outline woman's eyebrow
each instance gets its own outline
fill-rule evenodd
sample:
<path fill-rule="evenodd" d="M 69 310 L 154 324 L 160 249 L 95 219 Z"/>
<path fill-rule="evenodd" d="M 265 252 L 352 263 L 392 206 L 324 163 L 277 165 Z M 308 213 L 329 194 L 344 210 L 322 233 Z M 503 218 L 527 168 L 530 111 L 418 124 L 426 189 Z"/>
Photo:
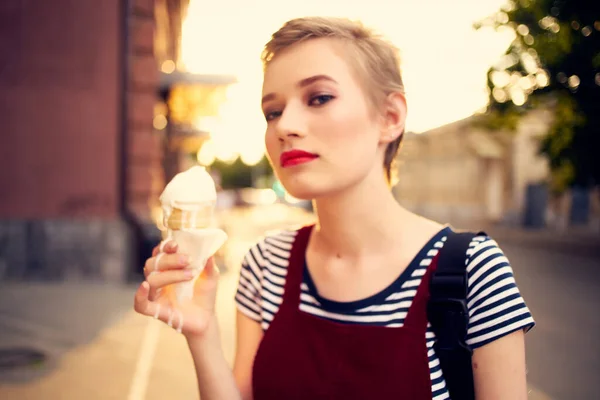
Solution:
<path fill-rule="evenodd" d="M 309 85 L 315 82 L 320 80 L 324 80 L 332 82 L 336 84 L 337 84 L 337 81 L 336 81 L 331 77 L 327 75 L 321 74 L 320 74 L 303 79 L 297 83 L 298 88 L 299 87 L 304 87 Z"/>
<path fill-rule="evenodd" d="M 331 77 L 323 74 L 318 74 L 320 75 L 315 75 L 301 80 L 295 85 L 300 88 L 301 88 L 309 85 L 320 80 L 325 80 L 337 84 L 337 81 Z M 262 97 L 261 104 L 263 104 L 268 101 L 272 100 L 276 97 L 275 93 L 269 93 Z"/>

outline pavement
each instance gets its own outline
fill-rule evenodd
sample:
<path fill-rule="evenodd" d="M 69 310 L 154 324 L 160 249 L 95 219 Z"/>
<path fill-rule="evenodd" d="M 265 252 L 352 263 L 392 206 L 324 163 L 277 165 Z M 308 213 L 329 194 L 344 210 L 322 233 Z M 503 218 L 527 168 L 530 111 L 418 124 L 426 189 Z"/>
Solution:
<path fill-rule="evenodd" d="M 70 310 L 68 319 L 58 310 L 52 313 L 56 322 L 62 320 L 66 327 L 79 327 L 89 320 L 91 313 L 83 309 L 89 303 L 104 304 L 111 298 L 112 314 L 119 317 L 110 320 L 103 328 L 92 334 L 90 326 L 72 331 L 68 329 L 59 330 L 39 324 L 19 325 L 21 338 L 14 336 L 8 341 L 9 345 L 18 341 L 37 348 L 48 355 L 48 362 L 14 369 L 1 375 L 0 398 L 20 400 L 47 399 L 145 399 L 198 398 L 193 367 L 182 336 L 157 321 L 137 315 L 131 309 L 134 288 L 98 287 L 94 285 L 79 284 L 75 286 L 59 285 L 52 287 L 36 288 L 33 297 L 37 304 L 44 302 L 56 304 L 66 303 L 71 295 L 79 296 L 82 289 L 91 292 L 80 311 Z M 25 321 L 35 315 L 39 315 L 34 307 L 21 312 L 21 320 Z M 1 336 L 3 348 L 7 345 L 7 336 L 4 331 Z M 81 322 L 69 324 L 65 319 Z M 62 293 L 58 298 L 56 292 Z"/>
<path fill-rule="evenodd" d="M 66 284 L 0 285 L 0 302 L 3 306 L 0 312 L 0 348 L 23 346 L 34 347 L 47 355 L 48 360 L 23 367 L 0 370 L 0 399 L 31 400 L 40 398 L 65 400 L 96 399 L 142 400 L 187 399 L 198 398 L 193 365 L 183 336 L 159 321 L 139 315 L 132 310 L 133 298 L 137 285 L 119 286 L 79 282 Z M 224 351 L 229 362 L 233 361 L 234 309 L 233 295 L 237 281 L 237 271 L 230 271 L 222 276 L 217 304 L 222 335 Z M 10 309 L 10 304 L 20 304 L 18 315 Z"/>
<path fill-rule="evenodd" d="M 45 399 L 77 400 L 85 398 L 92 400 L 108 399 L 131 400 L 198 399 L 198 395 L 192 361 L 183 337 L 162 323 L 136 314 L 132 309 L 133 296 L 137 285 L 113 285 L 89 282 L 51 283 L 0 283 L 0 350 L 22 346 L 32 347 L 44 353 L 47 358 L 21 367 L 8 368 L 0 365 L 0 399 L 14 400 Z M 232 363 L 234 350 L 235 314 L 234 296 L 241 259 L 248 248 L 256 239 L 257 233 L 279 228 L 285 219 L 287 226 L 308 223 L 313 217 L 299 212 L 290 217 L 289 212 L 282 208 L 274 208 L 269 210 L 270 220 L 251 210 L 240 210 L 222 216 L 223 227 L 229 232 L 230 239 L 220 261 L 228 267 L 222 276 L 217 301 L 217 306 L 224 351 L 228 361 Z M 534 387 L 530 387 L 529 399 L 546 400 L 551 398 Z M 563 238 L 565 248 L 578 251 L 579 238 Z M 499 240 L 518 240 L 518 233 L 504 230 L 502 238 L 492 232 Z M 553 247 L 557 245 L 537 239 L 533 244 Z M 587 248 L 593 248 L 594 237 L 585 241 Z"/>

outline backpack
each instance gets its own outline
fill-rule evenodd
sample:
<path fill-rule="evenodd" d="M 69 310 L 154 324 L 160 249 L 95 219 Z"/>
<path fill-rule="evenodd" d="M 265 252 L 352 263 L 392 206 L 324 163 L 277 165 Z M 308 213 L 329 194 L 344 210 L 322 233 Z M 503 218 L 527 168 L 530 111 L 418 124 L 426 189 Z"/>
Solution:
<path fill-rule="evenodd" d="M 476 234 L 469 232 L 459 233 L 453 232 L 448 235 L 446 242 L 438 255 L 437 267 L 430 280 L 430 297 L 427 307 L 428 319 L 436 336 L 437 341 L 434 345 L 435 352 L 439 359 L 443 375 L 451 398 L 455 400 L 475 400 L 475 395 L 471 357 L 472 349 L 467 345 L 466 341 L 469 318 L 467 306 L 467 298 L 468 280 L 465 257 L 470 244 L 474 237 L 486 233 L 480 232 Z"/>

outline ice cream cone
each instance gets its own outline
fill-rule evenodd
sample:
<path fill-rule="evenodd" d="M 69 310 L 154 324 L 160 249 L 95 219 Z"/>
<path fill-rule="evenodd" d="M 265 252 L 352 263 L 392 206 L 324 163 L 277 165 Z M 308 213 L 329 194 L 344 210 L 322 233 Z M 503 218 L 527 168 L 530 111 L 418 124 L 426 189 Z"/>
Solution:
<path fill-rule="evenodd" d="M 190 281 L 179 283 L 174 285 L 175 296 L 179 302 L 192 299 L 194 291 L 194 285 L 199 275 L 204 268 L 208 260 L 224 243 L 227 239 L 227 235 L 223 230 L 214 228 L 206 228 L 204 229 L 196 229 L 174 230 L 172 233 L 172 238 L 178 245 L 180 252 L 190 256 L 190 264 L 188 267 L 194 271 L 195 275 L 194 279 Z"/>
<path fill-rule="evenodd" d="M 195 283 L 198 276 L 204 268 L 207 261 L 226 241 L 227 235 L 224 231 L 213 227 L 213 215 L 216 202 L 216 191 L 214 183 L 210 175 L 203 167 L 197 166 L 178 174 L 168 183 L 160 197 L 163 213 L 163 237 L 173 239 L 178 245 L 180 253 L 189 255 L 191 259 L 189 267 L 196 273 L 193 280 L 168 287 L 169 295 L 173 291 L 178 301 L 190 300 L 193 296 Z"/>
<path fill-rule="evenodd" d="M 193 209 L 187 209 L 173 208 L 169 214 L 165 213 L 164 216 L 164 222 L 165 228 L 172 230 L 191 229 L 201 229 L 210 227 L 212 224 L 214 205 L 210 204 L 199 204 Z"/>

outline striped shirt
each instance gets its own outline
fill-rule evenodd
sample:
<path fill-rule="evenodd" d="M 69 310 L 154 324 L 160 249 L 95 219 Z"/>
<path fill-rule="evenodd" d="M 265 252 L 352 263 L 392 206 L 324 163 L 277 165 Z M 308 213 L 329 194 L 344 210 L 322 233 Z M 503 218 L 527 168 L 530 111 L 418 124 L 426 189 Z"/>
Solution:
<path fill-rule="evenodd" d="M 534 321 L 516 285 L 511 266 L 496 242 L 487 236 L 478 236 L 473 239 L 465 256 L 468 274 L 468 300 L 469 322 L 467 343 L 475 349 L 517 330 L 523 329 L 528 330 L 534 325 Z M 398 278 L 389 286 L 381 292 L 362 300 L 350 302 L 339 302 L 328 300 L 319 296 L 307 268 L 305 268 L 301 290 L 300 310 L 323 318 L 342 323 L 377 325 L 393 328 L 402 326 L 413 299 L 424 275 L 433 258 L 444 245 L 451 228 L 444 228 L 427 243 Z M 267 330 L 281 304 L 290 253 L 297 231 L 285 231 L 266 237 L 251 248 L 245 256 L 240 274 L 239 284 L 235 299 L 238 309 L 249 318 L 261 323 L 263 330 Z M 449 395 L 439 362 L 434 350 L 435 336 L 429 323 L 426 335 L 432 391 L 432 398 L 436 400 L 448 399 Z"/>

